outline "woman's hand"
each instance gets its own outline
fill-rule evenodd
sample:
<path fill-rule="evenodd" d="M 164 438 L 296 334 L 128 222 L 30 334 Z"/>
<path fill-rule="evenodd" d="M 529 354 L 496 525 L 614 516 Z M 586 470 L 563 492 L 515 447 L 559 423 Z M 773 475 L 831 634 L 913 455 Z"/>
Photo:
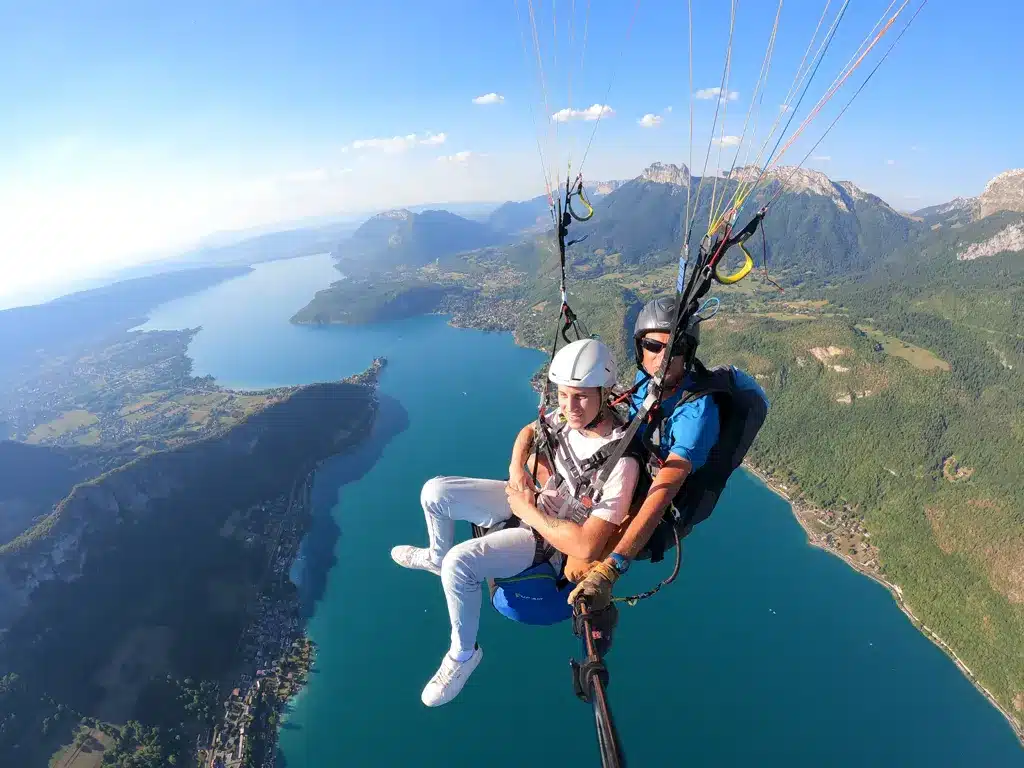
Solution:
<path fill-rule="evenodd" d="M 531 478 L 525 467 L 521 465 L 511 464 L 509 468 L 509 479 L 508 483 L 509 487 L 516 491 L 532 490 L 534 486 Z"/>
<path fill-rule="evenodd" d="M 524 490 L 516 490 L 510 483 L 506 485 L 505 491 L 511 511 L 517 517 L 525 521 L 531 511 L 534 501 L 534 492 L 528 488 Z"/>

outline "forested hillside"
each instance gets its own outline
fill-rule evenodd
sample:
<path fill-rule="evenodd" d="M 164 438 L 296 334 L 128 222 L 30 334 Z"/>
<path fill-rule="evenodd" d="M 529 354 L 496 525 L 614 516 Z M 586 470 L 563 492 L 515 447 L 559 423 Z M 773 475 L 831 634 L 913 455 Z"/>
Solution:
<path fill-rule="evenodd" d="M 755 465 L 785 483 L 800 507 L 822 510 L 809 518 L 826 546 L 897 585 L 918 618 L 946 641 L 1002 706 L 1024 724 L 1024 359 L 1024 224 L 1021 213 L 996 211 L 979 218 L 974 203 L 956 203 L 908 217 L 849 182 L 835 182 L 819 173 L 781 169 L 764 191 L 746 205 L 740 223 L 778 191 L 761 232 L 748 243 L 759 268 L 738 285 L 713 287 L 723 309 L 707 327 L 701 354 L 707 364 L 733 363 L 756 375 L 768 392 L 773 408 L 750 456 Z M 586 325 L 614 348 L 626 380 L 632 369 L 631 329 L 643 301 L 673 291 L 684 230 L 686 184 L 655 180 L 687 178 L 680 170 L 661 166 L 596 200 L 594 220 L 570 225 L 570 238 L 587 237 L 568 251 L 567 274 L 570 304 Z M 454 323 L 512 329 L 520 343 L 550 350 L 559 306 L 557 253 L 550 233 L 529 235 L 514 247 L 447 255 L 429 268 L 390 272 L 388 285 L 430 283 L 465 289 Z M 741 169 L 733 179 L 689 180 L 696 209 L 691 245 L 695 248 L 708 225 L 712 196 L 728 195 L 750 169 Z M 1004 181 L 999 185 L 1000 199 L 1016 200 Z M 432 311 L 450 311 L 440 300 Z M 765 255 L 772 280 L 764 277 Z"/>

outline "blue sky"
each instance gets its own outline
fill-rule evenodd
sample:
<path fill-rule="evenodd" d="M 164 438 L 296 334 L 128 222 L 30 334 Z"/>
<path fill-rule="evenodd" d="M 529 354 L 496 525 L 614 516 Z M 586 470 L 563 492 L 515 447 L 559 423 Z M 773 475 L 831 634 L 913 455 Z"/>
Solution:
<path fill-rule="evenodd" d="M 687 3 L 682 0 L 532 0 L 547 100 L 540 88 L 528 0 L 327 2 L 30 2 L 0 0 L 0 262 L 5 278 L 0 294 L 100 271 L 187 246 L 208 233 L 333 214 L 428 202 L 519 199 L 543 192 L 538 134 L 548 162 L 562 174 L 569 159 L 578 164 L 595 125 L 579 114 L 565 123 L 546 118 L 561 110 L 611 107 L 601 120 L 583 171 L 587 179 L 632 178 L 653 161 L 688 163 L 689 88 Z M 1024 4 L 986 0 L 966 4 L 930 0 L 910 30 L 807 165 L 880 195 L 901 210 L 980 193 L 988 179 L 1007 168 L 1024 166 L 1024 108 L 1017 97 Z M 827 0 L 785 0 L 754 142 L 749 128 L 740 159 L 752 158 L 782 103 Z M 737 16 L 724 135 L 741 136 L 778 5 L 774 0 L 742 0 Z M 885 11 L 889 0 L 853 0 L 790 129 L 795 129 Z M 719 87 L 728 37 L 730 0 L 694 0 L 693 92 Z M 899 21 L 782 160 L 786 165 L 802 159 L 919 3 L 910 0 Z M 717 98 L 694 99 L 694 168 L 701 169 Z M 843 0 L 831 0 L 824 26 L 833 22 Z M 726 139 L 721 162 L 728 169 L 735 149 Z"/>

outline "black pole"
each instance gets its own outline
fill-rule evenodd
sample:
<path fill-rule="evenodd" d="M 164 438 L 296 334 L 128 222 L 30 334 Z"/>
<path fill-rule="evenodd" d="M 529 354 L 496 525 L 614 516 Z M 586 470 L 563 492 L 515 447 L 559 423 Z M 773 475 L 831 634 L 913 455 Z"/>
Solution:
<path fill-rule="evenodd" d="M 602 768 L 625 768 L 626 764 L 606 693 L 608 672 L 596 644 L 595 631 L 592 618 L 584 600 L 580 598 L 574 606 L 574 633 L 581 637 L 585 659 L 582 664 L 573 660 L 569 661 L 573 672 L 575 694 L 582 700 L 592 703 Z"/>

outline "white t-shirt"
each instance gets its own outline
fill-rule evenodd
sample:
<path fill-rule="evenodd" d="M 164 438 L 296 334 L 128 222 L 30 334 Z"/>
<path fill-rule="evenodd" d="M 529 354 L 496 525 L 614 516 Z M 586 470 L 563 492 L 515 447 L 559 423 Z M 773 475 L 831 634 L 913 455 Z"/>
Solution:
<path fill-rule="evenodd" d="M 620 524 L 627 516 L 640 468 L 634 458 L 624 457 L 619 459 L 605 482 L 600 501 L 591 508 L 590 514 L 616 525 Z M 577 467 L 604 446 L 622 436 L 627 428 L 618 427 L 606 437 L 588 436 L 577 430 L 565 428 L 564 433 L 569 450 L 569 460 L 575 462 Z M 573 517 L 574 506 L 579 504 L 573 499 L 576 489 L 572 479 L 581 473 L 567 471 L 561 451 L 555 451 L 555 473 L 563 480 L 558 489 L 558 497 L 561 503 L 556 517 L 566 519 Z M 561 423 L 557 410 L 545 414 L 545 421 L 554 434 Z M 552 476 L 545 485 L 544 489 L 551 489 L 557 480 Z"/>

